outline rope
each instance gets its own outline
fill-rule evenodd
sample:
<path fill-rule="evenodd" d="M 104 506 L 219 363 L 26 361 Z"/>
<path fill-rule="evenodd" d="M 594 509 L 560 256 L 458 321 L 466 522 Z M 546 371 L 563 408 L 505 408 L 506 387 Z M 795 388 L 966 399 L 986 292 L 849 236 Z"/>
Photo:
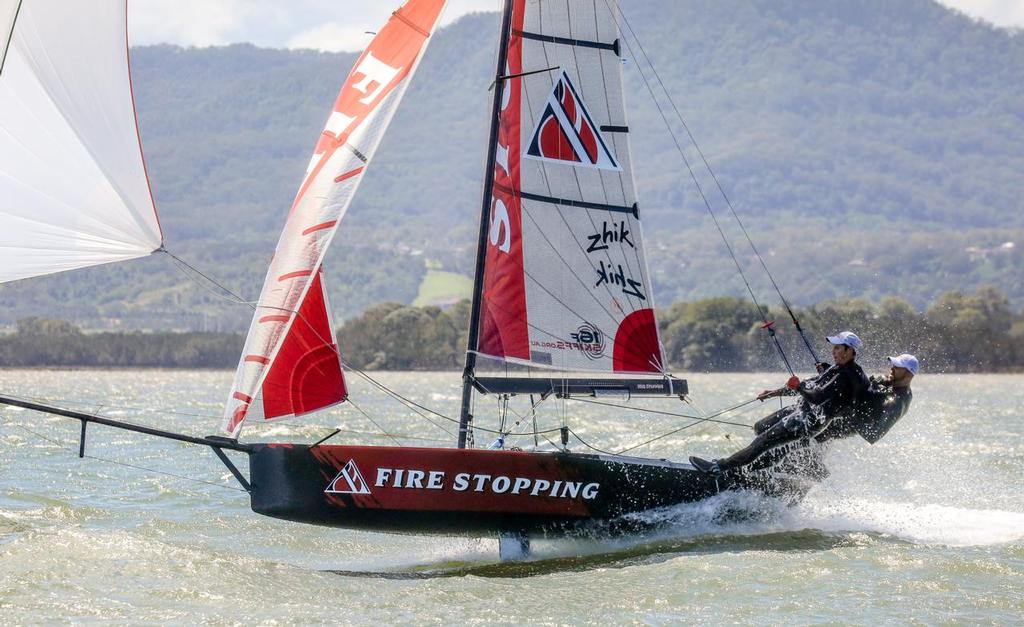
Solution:
<path fill-rule="evenodd" d="M 692 419 L 728 425 L 744 427 L 749 427 L 749 424 L 712 419 L 715 417 L 735 410 L 752 403 L 758 399 L 755 398 L 738 404 L 714 413 L 708 417 L 704 417 L 660 410 L 644 409 L 611 403 L 580 398 L 569 398 L 568 400 L 640 412 L 663 415 L 682 418 Z"/>
<path fill-rule="evenodd" d="M 729 240 L 717 217 L 669 120 L 646 74 L 637 62 L 638 72 L 653 101 L 656 108 L 698 192 L 700 197 L 720 236 L 746 288 L 749 295 L 763 322 L 762 329 L 766 330 L 775 346 L 783 363 L 791 375 L 795 373 L 781 344 L 776 335 L 773 322 L 769 321 L 757 298 Z M 608 0 L 604 1 L 618 24 L 616 16 L 621 17 L 639 49 L 643 50 L 641 43 L 626 20 L 625 16 L 617 6 L 614 9 Z M 622 38 L 629 56 L 636 62 L 638 61 L 627 38 Z M 651 70 L 657 76 L 656 70 L 651 63 Z M 642 53 L 647 58 L 646 52 Z"/>
<path fill-rule="evenodd" d="M 396 437 L 384 429 L 366 412 L 358 405 L 349 399 L 348 399 L 352 406 L 380 431 L 386 437 L 392 440 L 397 445 L 400 447 L 404 446 Z"/>
<path fill-rule="evenodd" d="M 175 265 L 182 273 L 187 278 L 201 288 L 217 297 L 233 303 L 246 305 L 255 310 L 256 308 L 255 303 L 246 300 L 195 267 L 173 253 L 163 245 L 155 252 L 160 252 L 170 256 Z M 196 280 L 194 276 L 185 270 L 186 268 L 223 292 L 223 294 L 211 289 L 206 285 L 201 282 Z"/>
<path fill-rule="evenodd" d="M 300 311 L 283 308 L 263 306 L 264 308 L 277 310 L 295 315 L 297 319 L 301 319 L 325 346 L 332 347 L 342 364 L 346 369 L 359 375 L 386 394 L 394 398 L 405 405 L 415 413 L 452 437 L 455 437 L 451 431 L 431 420 L 421 412 L 430 413 L 442 418 L 458 422 L 399 394 L 393 390 L 382 384 L 362 370 L 351 365 L 344 357 L 336 346 L 320 335 L 314 326 L 307 321 Z M 161 246 L 158 252 L 163 252 L 173 259 L 177 265 L 188 278 L 204 289 L 218 296 L 236 304 L 243 304 L 256 311 L 260 306 L 256 303 L 244 299 L 211 277 Z M 183 267 L 189 269 L 217 288 L 228 294 L 230 298 L 212 291 L 182 269 Z M 357 407 L 358 411 L 369 418 L 367 414 Z M 383 435 L 391 437 L 386 431 L 382 430 Z"/>
<path fill-rule="evenodd" d="M 820 361 L 790 305 L 759 251 L 730 199 L 675 102 L 652 61 L 625 15 L 620 8 L 619 12 L 625 25 L 666 97 L 681 125 L 685 130 L 690 140 L 700 157 L 704 165 L 729 209 L 731 214 L 771 283 L 815 363 Z"/>
<path fill-rule="evenodd" d="M 571 433 L 585 446 L 600 453 L 612 456 L 619 456 L 695 426 L 707 422 L 712 422 L 737 426 L 750 427 L 747 424 L 717 420 L 715 418 L 755 402 L 755 398 L 734 405 L 720 410 L 706 417 L 698 417 L 668 412 L 654 411 L 649 412 L 694 419 L 694 421 L 681 427 L 654 437 L 616 452 L 612 452 L 593 446 L 582 438 L 574 430 L 570 429 Z M 596 401 L 583 401 L 592 403 L 622 408 L 627 407 Z"/>

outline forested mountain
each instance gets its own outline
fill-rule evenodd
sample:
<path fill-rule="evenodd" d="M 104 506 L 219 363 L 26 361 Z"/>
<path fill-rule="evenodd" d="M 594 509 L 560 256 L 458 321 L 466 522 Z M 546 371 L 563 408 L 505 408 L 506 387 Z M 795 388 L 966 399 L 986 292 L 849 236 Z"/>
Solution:
<path fill-rule="evenodd" d="M 1024 295 L 1024 35 L 976 23 L 929 0 L 647 0 L 623 3 L 624 11 L 727 192 L 790 299 L 802 304 L 843 296 L 873 298 L 894 293 L 921 308 L 945 291 L 995 284 L 1020 306 Z M 334 96 L 357 55 L 273 50 L 238 45 L 218 48 L 141 47 L 133 50 L 133 76 L 143 142 L 169 249 L 250 300 L 255 299 L 282 222 Z M 340 320 L 385 300 L 412 302 L 429 267 L 467 275 L 472 262 L 498 15 L 476 13 L 438 32 L 343 225 L 326 265 L 333 305 Z M 742 294 L 743 286 L 641 79 L 638 62 L 626 56 L 626 88 L 641 205 L 658 302 Z M 251 310 L 213 293 L 185 277 L 165 255 L 147 260 L 0 286 L 0 323 L 40 314 L 88 325 L 235 330 L 245 327 Z M 706 172 L 697 175 L 765 302 L 773 299 Z M 690 163 L 700 158 L 689 146 Z"/>

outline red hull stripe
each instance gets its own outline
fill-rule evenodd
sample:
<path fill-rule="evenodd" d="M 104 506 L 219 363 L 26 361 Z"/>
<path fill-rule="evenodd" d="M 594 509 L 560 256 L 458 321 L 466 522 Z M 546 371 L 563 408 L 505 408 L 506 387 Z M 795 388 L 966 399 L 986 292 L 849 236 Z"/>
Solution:
<path fill-rule="evenodd" d="M 314 232 L 322 230 L 331 228 L 337 224 L 337 220 L 332 220 L 308 228 L 302 231 L 302 235 L 308 235 Z"/>
<path fill-rule="evenodd" d="M 348 179 L 358 175 L 363 171 L 365 166 L 363 166 L 342 174 L 338 176 L 333 180 L 336 182 L 341 182 Z"/>
<path fill-rule="evenodd" d="M 294 278 L 303 277 L 307 277 L 313 274 L 313 270 L 301 270 L 284 274 L 278 277 L 278 281 L 283 281 L 288 280 Z"/>
<path fill-rule="evenodd" d="M 241 392 L 237 391 L 233 393 L 233 398 L 234 398 L 245 403 L 251 403 L 252 399 L 251 397 Z"/>
<path fill-rule="evenodd" d="M 244 361 L 249 362 L 253 362 L 260 363 L 266 365 L 270 363 L 270 359 L 264 356 L 254 355 L 247 355 L 244 357 Z"/>
<path fill-rule="evenodd" d="M 261 317 L 258 321 L 259 323 L 274 322 L 287 322 L 291 317 L 287 315 L 268 315 Z"/>

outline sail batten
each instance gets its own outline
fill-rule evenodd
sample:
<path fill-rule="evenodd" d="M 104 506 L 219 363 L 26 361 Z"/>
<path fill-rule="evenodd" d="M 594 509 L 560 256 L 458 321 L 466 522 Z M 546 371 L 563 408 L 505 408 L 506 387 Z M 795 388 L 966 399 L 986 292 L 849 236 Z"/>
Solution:
<path fill-rule="evenodd" d="M 225 411 L 224 430 L 236 437 L 245 419 L 271 420 L 301 415 L 342 402 L 348 395 L 324 284 L 322 262 L 353 197 L 420 60 L 445 4 L 444 0 L 410 0 L 397 10 L 360 56 L 341 89 L 316 144 L 305 175 L 294 199 L 268 271 Z M 242 400 L 236 392 L 251 400 Z"/>
<path fill-rule="evenodd" d="M 513 363 L 559 370 L 619 373 L 660 373 L 664 367 L 645 257 L 629 147 L 614 3 L 584 3 L 567 0 L 512 0 L 506 58 L 490 197 L 489 227 L 482 281 L 474 354 Z"/>

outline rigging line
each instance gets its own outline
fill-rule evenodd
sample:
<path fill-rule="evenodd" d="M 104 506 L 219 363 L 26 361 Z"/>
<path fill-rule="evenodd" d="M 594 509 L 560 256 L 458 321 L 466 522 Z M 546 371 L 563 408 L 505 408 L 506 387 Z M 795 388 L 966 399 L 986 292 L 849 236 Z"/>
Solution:
<path fill-rule="evenodd" d="M 169 472 L 141 466 L 88 454 L 84 454 L 84 458 L 105 462 L 148 472 L 167 476 L 191 482 L 213 486 L 235 491 L 246 493 L 246 490 L 223 484 Z M 62 448 L 66 448 L 67 444 L 53 439 L 36 432 L 18 423 L 16 426 L 38 438 L 42 439 Z"/>
<path fill-rule="evenodd" d="M 683 400 L 698 413 L 702 417 L 706 417 L 707 413 L 705 412 L 688 398 Z M 721 424 L 714 424 L 715 427 L 726 439 L 731 441 L 731 435 L 725 430 Z"/>
<path fill-rule="evenodd" d="M 511 432 L 511 429 L 518 425 L 527 418 L 525 414 L 520 414 L 514 409 L 510 408 L 506 410 L 518 419 L 515 423 L 505 434 L 499 430 L 487 429 L 482 427 L 474 426 L 473 428 L 482 431 L 495 434 L 508 436 Z M 535 426 L 533 432 L 522 432 L 515 434 L 515 437 L 527 436 L 531 435 L 535 436 L 560 431 L 556 428 L 544 430 L 537 430 Z M 481 383 L 477 382 L 477 384 L 484 388 L 489 393 L 494 393 Z M 538 407 L 543 401 L 536 404 Z M 449 418 L 445 419 L 454 420 Z"/>
<path fill-rule="evenodd" d="M 619 452 L 620 455 L 625 453 L 647 445 L 685 430 L 706 422 L 724 422 L 711 419 L 712 417 L 700 418 L 689 424 L 655 437 L 628 448 L 624 449 Z M 729 411 L 732 411 L 755 401 L 756 399 L 746 401 L 711 415 L 716 416 Z M 749 425 L 740 425 L 742 426 L 749 427 Z M 740 424 L 738 423 L 730 423 L 733 424 Z"/>
<path fill-rule="evenodd" d="M 254 310 L 257 309 L 255 303 L 246 300 L 208 275 L 170 251 L 163 245 L 155 251 L 168 255 L 183 274 L 197 285 L 207 291 L 223 299 L 236 304 L 243 304 L 248 306 Z M 210 284 L 221 290 L 223 294 L 218 293 L 212 290 L 198 281 L 190 274 L 182 268 L 187 268 L 197 275 L 201 277 Z"/>
<path fill-rule="evenodd" d="M 603 454 L 614 456 L 621 456 L 626 453 L 642 447 L 675 434 L 706 422 L 723 422 L 713 420 L 709 418 L 699 418 L 688 416 L 695 419 L 694 421 L 676 429 L 649 439 L 645 441 L 621 450 L 617 452 L 612 452 L 596 447 L 582 439 L 575 431 L 570 428 L 569 431 L 583 444 L 589 448 Z M 729 411 L 753 401 L 748 401 L 733 408 L 728 409 L 721 412 Z M 740 426 L 749 427 L 749 425 L 740 425 L 740 423 L 726 423 L 729 424 L 735 424 Z"/>
<path fill-rule="evenodd" d="M 591 449 L 599 453 L 611 456 L 619 456 L 620 454 L 602 449 L 592 445 L 582 438 L 571 427 L 567 427 L 568 431 L 582 444 L 586 447 Z"/>
<path fill-rule="evenodd" d="M 660 410 L 647 409 L 581 398 L 571 397 L 567 400 L 639 412 L 710 422 L 740 427 L 749 428 L 750 424 L 721 420 L 716 420 L 717 416 L 729 413 L 752 403 L 758 399 L 748 400 L 715 412 L 709 415 L 704 417 Z"/>
<path fill-rule="evenodd" d="M 436 411 L 419 404 L 407 398 L 376 380 L 361 369 L 354 366 L 345 359 L 338 346 L 324 338 L 299 310 L 292 310 L 287 308 L 261 305 L 260 308 L 276 310 L 294 314 L 297 319 L 302 321 L 323 345 L 331 349 L 338 357 L 343 367 L 359 375 L 386 394 L 404 404 L 415 413 L 454 438 L 452 432 L 428 418 L 416 408 L 454 422 L 460 422 L 450 418 Z"/>
<path fill-rule="evenodd" d="M 384 429 L 366 412 L 358 405 L 350 399 L 347 399 L 350 404 L 372 424 L 379 429 L 382 434 L 393 441 L 400 447 L 405 445 L 396 438 L 396 437 Z"/>
<path fill-rule="evenodd" d="M 634 40 L 680 123 L 685 130 L 688 136 L 736 222 L 775 290 L 815 363 L 820 361 L 791 307 L 789 303 L 768 267 L 730 199 L 687 123 L 684 118 L 643 45 L 624 13 L 620 7 L 619 14 Z"/>
<path fill-rule="evenodd" d="M 365 436 L 379 438 L 392 437 L 392 436 L 406 440 L 413 440 L 429 442 L 441 442 L 448 443 L 448 439 L 431 438 L 425 437 L 408 435 L 400 433 L 389 433 L 382 429 L 378 432 L 340 429 L 335 429 L 331 436 L 338 435 L 346 435 Z"/>
<path fill-rule="evenodd" d="M 796 375 L 777 336 L 773 327 L 759 303 L 736 255 L 698 179 L 660 102 L 644 71 L 637 63 L 638 72 L 659 113 L 674 144 L 716 228 L 719 233 L 740 276 L 763 322 L 763 327 L 768 333 L 775 345 L 784 364 L 791 375 Z M 633 51 L 628 38 L 623 38 L 623 42 L 628 53 L 635 63 L 637 58 Z M 621 11 L 616 11 L 608 4 L 609 0 L 605 0 L 616 21 L 615 14 L 622 16 Z"/>

